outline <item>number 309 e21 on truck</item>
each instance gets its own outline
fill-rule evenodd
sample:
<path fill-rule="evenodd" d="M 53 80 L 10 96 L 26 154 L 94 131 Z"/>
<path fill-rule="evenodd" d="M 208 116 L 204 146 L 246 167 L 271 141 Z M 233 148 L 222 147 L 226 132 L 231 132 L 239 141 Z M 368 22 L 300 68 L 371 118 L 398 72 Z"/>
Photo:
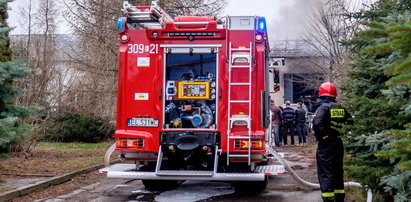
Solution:
<path fill-rule="evenodd" d="M 153 1 L 150 6 L 134 6 L 126 1 L 123 4 L 125 16 L 118 19 L 119 42 L 118 83 L 118 99 L 115 137 L 116 141 L 115 149 L 123 163 L 113 165 L 99 170 L 110 178 L 140 179 L 148 189 L 166 189 L 174 187 L 184 180 L 205 180 L 234 182 L 237 186 L 248 182 L 249 187 L 265 188 L 268 175 L 278 175 L 284 172 L 282 165 L 268 165 L 265 144 L 269 123 L 269 75 L 268 58 L 269 48 L 265 18 L 256 16 L 228 16 L 219 21 L 212 17 L 184 16 L 172 18 Z"/>

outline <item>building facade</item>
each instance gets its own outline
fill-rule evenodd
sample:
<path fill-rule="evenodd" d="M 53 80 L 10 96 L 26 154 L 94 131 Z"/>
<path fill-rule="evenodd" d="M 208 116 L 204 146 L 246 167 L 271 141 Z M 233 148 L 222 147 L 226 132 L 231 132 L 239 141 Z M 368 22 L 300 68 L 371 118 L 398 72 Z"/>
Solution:
<path fill-rule="evenodd" d="M 272 100 L 278 105 L 282 105 L 285 101 L 289 101 L 292 103 L 300 102 L 300 101 L 305 103 L 309 109 L 316 97 L 318 85 L 322 79 L 322 71 L 319 65 L 324 58 L 320 56 L 316 55 L 316 51 L 311 48 L 305 41 L 299 40 L 287 40 L 283 41 L 276 41 L 271 45 L 270 60 L 270 69 L 273 71 L 276 67 L 279 71 L 280 81 L 279 85 L 280 87 L 280 91 L 275 91 L 274 86 L 273 77 L 271 80 L 271 85 L 270 95 Z"/>

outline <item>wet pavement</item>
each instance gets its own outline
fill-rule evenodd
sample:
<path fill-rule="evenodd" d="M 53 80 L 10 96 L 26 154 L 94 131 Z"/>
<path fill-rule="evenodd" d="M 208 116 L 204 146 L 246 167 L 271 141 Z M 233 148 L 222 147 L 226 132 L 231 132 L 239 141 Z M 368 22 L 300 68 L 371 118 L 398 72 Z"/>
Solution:
<path fill-rule="evenodd" d="M 80 201 L 165 201 L 177 201 L 181 202 L 198 201 L 295 201 L 315 201 L 321 201 L 321 193 L 317 190 L 303 190 L 290 175 L 286 174 L 278 176 L 270 176 L 266 190 L 256 195 L 251 195 L 235 193 L 234 189 L 230 183 L 199 181 L 187 181 L 178 188 L 174 190 L 166 191 L 162 192 L 146 190 L 140 180 L 132 180 L 110 179 L 105 178 L 105 175 L 101 175 L 97 180 L 67 193 L 58 195 L 54 195 L 34 200 L 40 202 Z M 288 152 L 289 149 L 284 148 L 282 154 L 289 163 L 301 178 L 311 182 L 317 182 L 316 171 L 313 158 L 307 158 L 303 152 Z M 12 191 L 22 187 L 32 185 L 42 181 L 47 180 L 47 178 L 33 178 L 29 179 L 5 179 L 5 183 L 0 183 L 0 195 L 8 191 Z"/>

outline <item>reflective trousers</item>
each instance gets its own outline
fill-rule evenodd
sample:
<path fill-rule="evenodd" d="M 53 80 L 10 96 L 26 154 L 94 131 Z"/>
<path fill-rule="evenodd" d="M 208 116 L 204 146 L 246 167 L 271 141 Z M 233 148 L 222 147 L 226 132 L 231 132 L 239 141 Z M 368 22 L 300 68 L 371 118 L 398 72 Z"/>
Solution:
<path fill-rule="evenodd" d="M 344 150 L 342 140 L 339 138 L 331 137 L 326 139 L 319 142 L 316 155 L 317 161 L 317 167 L 318 177 L 321 189 L 323 201 L 339 201 L 343 202 L 345 195 L 344 191 L 343 170 L 343 160 Z"/>

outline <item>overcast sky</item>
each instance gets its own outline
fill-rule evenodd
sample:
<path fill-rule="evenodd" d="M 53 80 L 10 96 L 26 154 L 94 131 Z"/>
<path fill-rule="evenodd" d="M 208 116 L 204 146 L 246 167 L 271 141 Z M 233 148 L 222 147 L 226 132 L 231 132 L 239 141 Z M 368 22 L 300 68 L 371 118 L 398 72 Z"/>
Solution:
<path fill-rule="evenodd" d="M 321 0 L 227 0 L 228 4 L 227 8 L 225 10 L 225 15 L 235 15 L 250 16 L 257 15 L 266 17 L 267 24 L 269 31 L 269 40 L 299 39 L 302 32 L 304 32 L 304 23 L 311 14 L 311 10 L 315 3 Z M 8 5 L 12 8 L 9 12 L 9 22 L 10 26 L 17 27 L 11 32 L 14 34 L 26 33 L 19 25 L 20 23 L 25 21 L 19 13 L 19 8 L 25 5 L 26 0 L 16 0 Z M 57 29 L 57 33 L 67 33 L 66 25 L 63 21 Z M 359 0 L 351 0 L 354 1 L 361 1 Z M 57 21 L 61 21 L 61 19 Z"/>
<path fill-rule="evenodd" d="M 299 39 L 302 32 L 304 32 L 304 23 L 311 14 L 311 8 L 316 0 L 228 0 L 228 6 L 225 13 L 229 15 L 257 15 L 266 17 L 267 24 L 269 32 L 269 40 Z"/>

